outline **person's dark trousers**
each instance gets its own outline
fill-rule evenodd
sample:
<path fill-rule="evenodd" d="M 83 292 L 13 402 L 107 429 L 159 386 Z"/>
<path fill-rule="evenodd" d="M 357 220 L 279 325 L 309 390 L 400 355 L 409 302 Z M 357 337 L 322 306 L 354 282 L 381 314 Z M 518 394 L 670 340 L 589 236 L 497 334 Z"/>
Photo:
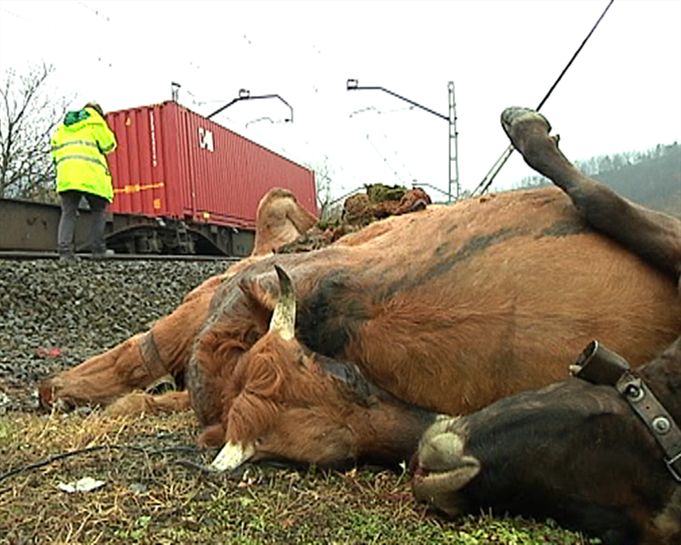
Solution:
<path fill-rule="evenodd" d="M 94 256 L 103 256 L 106 251 L 106 245 L 104 239 L 107 200 L 94 194 L 73 190 L 67 190 L 59 194 L 61 199 L 61 215 L 58 228 L 58 252 L 60 256 L 71 257 L 75 255 L 75 232 L 78 208 L 81 198 L 85 198 L 90 206 L 92 222 L 90 232 L 90 248 Z"/>

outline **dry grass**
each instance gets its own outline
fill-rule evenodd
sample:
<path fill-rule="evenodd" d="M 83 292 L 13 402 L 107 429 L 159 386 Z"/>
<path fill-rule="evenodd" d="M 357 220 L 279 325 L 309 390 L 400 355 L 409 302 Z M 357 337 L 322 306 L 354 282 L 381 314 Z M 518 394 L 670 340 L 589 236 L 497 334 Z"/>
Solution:
<path fill-rule="evenodd" d="M 577 545 L 587 543 L 580 537 L 555 527 L 521 520 L 496 520 L 486 516 L 453 523 L 442 521 L 413 502 L 406 475 L 385 471 L 353 470 L 343 473 L 318 470 L 249 466 L 239 475 L 214 474 L 200 470 L 215 454 L 193 448 L 196 422 L 191 412 L 169 416 L 112 419 L 95 412 L 88 415 L 42 415 L 17 413 L 0 417 L 0 543 L 18 544 L 173 543 L 259 543 L 342 544 L 389 543 L 474 545 L 492 543 L 527 545 L 541 543 Z M 71 482 L 87 476 L 106 482 L 103 487 L 90 492 L 64 493 L 56 485 Z"/>

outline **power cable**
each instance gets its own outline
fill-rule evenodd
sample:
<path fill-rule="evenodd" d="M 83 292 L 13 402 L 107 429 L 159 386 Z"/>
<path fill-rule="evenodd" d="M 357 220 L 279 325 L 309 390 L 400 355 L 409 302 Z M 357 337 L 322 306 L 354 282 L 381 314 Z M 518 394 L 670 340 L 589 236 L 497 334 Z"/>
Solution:
<path fill-rule="evenodd" d="M 371 139 L 369 134 L 366 132 L 366 138 L 369 143 L 375 151 L 380 158 L 381 158 L 388 169 L 392 171 L 398 184 L 400 180 L 400 176 L 397 171 L 394 167 L 388 160 L 386 156 L 379 150 Z"/>
<path fill-rule="evenodd" d="M 614 2 L 614 0 L 610 0 L 608 4 L 581 44 L 574 53 L 569 61 L 537 107 L 535 111 L 539 111 L 553 92 L 563 77 L 583 48 L 600 23 L 603 18 Z M 482 187 L 480 194 L 484 194 L 488 189 L 496 176 L 504 165 L 514 150 L 512 143 L 506 149 L 471 194 L 475 195 L 478 190 Z"/>
<path fill-rule="evenodd" d="M 416 179 L 411 171 L 406 164 L 399 155 L 396 149 L 390 145 L 391 153 L 394 157 L 394 159 L 398 161 L 401 166 L 402 171 L 407 173 L 408 179 L 412 180 Z M 384 132 L 383 137 L 386 145 L 390 144 L 388 136 Z"/>
<path fill-rule="evenodd" d="M 99 11 L 99 10 L 88 5 L 84 2 L 81 0 L 75 0 L 77 4 L 92 12 L 94 15 L 105 20 L 106 22 L 110 23 L 111 21 L 110 17 L 104 13 Z"/>

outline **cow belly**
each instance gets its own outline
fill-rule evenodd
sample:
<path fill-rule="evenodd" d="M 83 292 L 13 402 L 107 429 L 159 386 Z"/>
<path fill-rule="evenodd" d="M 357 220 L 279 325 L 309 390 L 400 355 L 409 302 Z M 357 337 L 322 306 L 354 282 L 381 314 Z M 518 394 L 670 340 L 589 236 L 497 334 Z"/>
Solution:
<path fill-rule="evenodd" d="M 427 248 L 431 255 L 417 254 L 391 271 L 373 272 L 376 280 L 356 308 L 362 308 L 366 319 L 358 315 L 353 318 L 360 323 L 344 345 L 343 357 L 358 362 L 376 384 L 403 400 L 438 411 L 454 414 L 471 412 L 512 393 L 542 386 L 567 376 L 569 366 L 591 339 L 599 340 L 638 366 L 671 343 L 681 330 L 681 308 L 673 281 L 615 244 L 595 233 L 578 230 L 562 232 L 496 228 L 498 235 L 478 240 L 473 250 L 463 241 L 447 250 Z M 356 276 L 366 279 L 372 277 L 370 258 Z"/>

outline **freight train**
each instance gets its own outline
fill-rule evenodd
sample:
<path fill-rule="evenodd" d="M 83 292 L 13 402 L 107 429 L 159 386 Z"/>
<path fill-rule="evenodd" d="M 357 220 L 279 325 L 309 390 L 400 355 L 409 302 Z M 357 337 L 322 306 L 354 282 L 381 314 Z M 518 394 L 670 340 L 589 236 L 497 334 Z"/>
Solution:
<path fill-rule="evenodd" d="M 117 137 L 118 147 L 108 158 L 114 189 L 114 200 L 109 210 L 106 232 L 107 246 L 117 253 L 152 254 L 197 254 L 241 257 L 249 254 L 253 246 L 256 210 L 259 201 L 273 186 L 291 190 L 304 208 L 317 215 L 317 205 L 314 172 L 172 101 L 158 104 L 111 112 L 105 117 Z M 3 226 L 0 230 L 0 250 L 55 251 L 59 206 L 4 199 L 0 203 L 0 216 Z M 76 243 L 78 251 L 86 251 L 89 226 L 88 209 L 83 209 L 77 226 Z"/>

